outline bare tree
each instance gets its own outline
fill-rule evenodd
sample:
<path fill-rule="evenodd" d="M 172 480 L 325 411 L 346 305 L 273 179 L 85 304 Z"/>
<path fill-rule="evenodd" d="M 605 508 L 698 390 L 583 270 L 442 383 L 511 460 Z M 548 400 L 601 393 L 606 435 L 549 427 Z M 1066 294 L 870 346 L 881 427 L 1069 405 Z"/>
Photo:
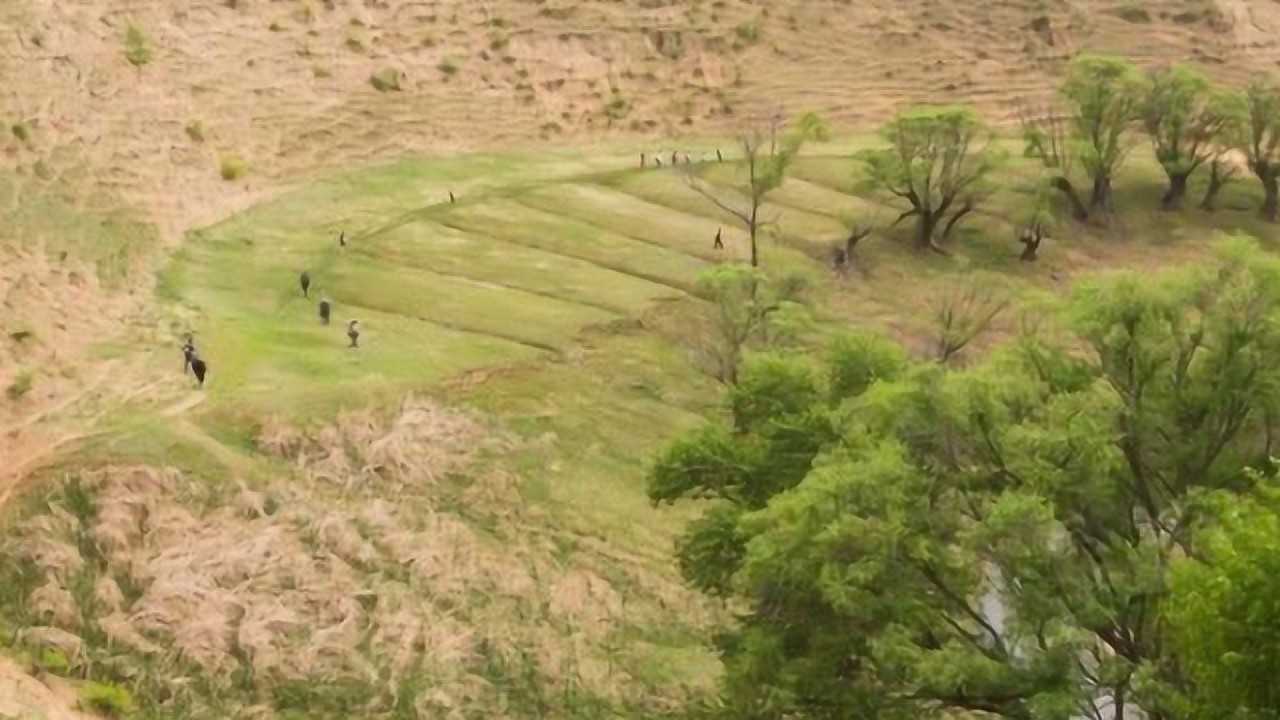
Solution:
<path fill-rule="evenodd" d="M 1051 103 L 1036 109 L 1022 102 L 1015 110 L 1021 128 L 1025 146 L 1024 155 L 1029 158 L 1038 159 L 1052 174 L 1048 181 L 1050 186 L 1062 193 L 1070 205 L 1073 217 L 1078 221 L 1087 221 L 1089 213 L 1070 178 L 1074 164 L 1074 154 L 1068 149 L 1068 116 Z"/>
<path fill-rule="evenodd" d="M 935 320 L 937 326 L 936 353 L 937 361 L 945 365 L 977 337 L 990 328 L 995 319 L 1009 307 L 1009 301 L 974 284 L 951 291 L 944 295 L 937 305 Z"/>
<path fill-rule="evenodd" d="M 1216 210 L 1216 198 L 1225 186 L 1238 178 L 1240 166 L 1232 160 L 1231 154 L 1235 149 L 1227 146 L 1219 146 L 1214 149 L 1207 164 L 1209 171 L 1208 184 L 1200 208 L 1211 213 Z"/>
<path fill-rule="evenodd" d="M 758 236 L 760 229 L 771 222 L 762 218 L 760 212 L 767 194 L 781 185 L 792 162 L 806 141 L 826 139 L 828 133 L 825 123 L 815 114 L 806 114 L 787 127 L 780 111 L 776 111 L 761 119 L 750 123 L 738 134 L 738 142 L 743 152 L 743 163 L 746 173 L 746 184 L 741 190 L 746 202 L 735 202 L 725 198 L 699 176 L 692 166 L 687 166 L 686 182 L 693 189 L 717 207 L 733 216 L 741 222 L 749 235 L 751 266 L 759 267 Z"/>

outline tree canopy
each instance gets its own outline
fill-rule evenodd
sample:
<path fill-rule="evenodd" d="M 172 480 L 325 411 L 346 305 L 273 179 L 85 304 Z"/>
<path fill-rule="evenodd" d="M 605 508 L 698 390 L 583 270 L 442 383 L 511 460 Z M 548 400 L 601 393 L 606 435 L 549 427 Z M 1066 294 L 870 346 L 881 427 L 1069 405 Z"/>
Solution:
<path fill-rule="evenodd" d="M 1135 144 L 1130 131 L 1139 116 L 1143 95 L 1142 77 L 1134 65 L 1125 59 L 1108 56 L 1082 54 L 1071 60 L 1061 92 L 1071 109 L 1070 125 L 1075 155 L 1093 183 L 1090 205 L 1091 209 L 1112 210 L 1112 180 Z"/>
<path fill-rule="evenodd" d="M 1192 682 L 1195 667 L 1172 656 L 1169 567 L 1198 550 L 1197 497 L 1249 492 L 1262 475 L 1248 471 L 1269 454 L 1280 393 L 1280 262 L 1238 238 L 1222 246 L 1219 263 L 1160 277 L 1120 275 L 1085 284 L 1060 308 L 1061 336 L 1028 335 L 969 370 L 911 361 L 893 342 L 863 334 L 842 339 L 821 360 L 770 355 L 750 358 L 729 398 L 728 419 L 679 439 L 654 465 L 649 492 L 656 503 L 701 496 L 711 503 L 678 544 L 681 568 L 696 587 L 733 598 L 746 612 L 720 643 L 726 669 L 723 716 L 737 718 L 939 717 L 958 710 L 1028 720 L 1132 716 L 1135 705 L 1157 720 L 1193 717 L 1169 700 Z"/>
<path fill-rule="evenodd" d="M 880 134 L 890 147 L 861 152 L 858 157 L 865 171 L 867 185 L 874 190 L 883 190 L 909 204 L 898 220 L 915 217 L 917 247 L 937 249 L 936 236 L 940 226 L 945 239 L 961 219 L 978 207 L 993 189 L 987 178 L 999 165 L 1004 156 L 991 147 L 992 135 L 972 109 L 961 107 L 933 107 L 925 106 L 901 112 L 881 129 Z"/>
<path fill-rule="evenodd" d="M 1202 73 L 1183 65 L 1175 65 L 1150 71 L 1149 85 L 1141 110 L 1143 125 L 1151 139 L 1157 160 L 1168 175 L 1170 185 L 1161 202 L 1166 209 L 1179 209 L 1186 192 L 1188 178 L 1202 165 L 1213 157 L 1217 143 L 1233 119 L 1235 104 L 1228 93 L 1215 92 L 1208 78 Z"/>

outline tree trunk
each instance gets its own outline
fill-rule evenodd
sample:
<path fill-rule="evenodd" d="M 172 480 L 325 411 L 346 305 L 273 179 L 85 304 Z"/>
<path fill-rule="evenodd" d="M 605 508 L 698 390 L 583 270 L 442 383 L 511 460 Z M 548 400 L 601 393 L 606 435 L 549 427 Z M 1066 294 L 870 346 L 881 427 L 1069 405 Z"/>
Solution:
<path fill-rule="evenodd" d="M 1178 173 L 1169 175 L 1169 186 L 1161 201 L 1162 210 L 1173 211 L 1181 209 L 1182 205 L 1187 189 L 1189 173 Z"/>
<path fill-rule="evenodd" d="M 1214 164 L 1211 168 L 1208 186 L 1200 206 L 1204 210 L 1208 212 L 1212 212 L 1216 210 L 1216 198 L 1219 193 L 1226 183 L 1216 164 Z"/>
<path fill-rule="evenodd" d="M 931 211 L 922 211 L 918 214 L 917 233 L 916 245 L 918 249 L 934 249 L 935 247 L 933 240 L 938 220 L 937 216 Z"/>
<path fill-rule="evenodd" d="M 963 217 L 974 210 L 974 206 L 971 202 L 967 202 L 950 218 L 945 227 L 943 233 L 943 240 L 948 239 L 953 229 Z"/>
<path fill-rule="evenodd" d="M 1102 210 L 1109 213 L 1112 209 L 1112 190 L 1111 181 L 1110 176 L 1100 175 L 1094 179 L 1090 205 L 1091 210 Z"/>
<path fill-rule="evenodd" d="M 1082 202 L 1071 181 L 1062 175 L 1053 179 L 1051 184 L 1066 196 L 1071 207 L 1073 216 L 1077 221 L 1082 222 L 1087 221 L 1089 216 L 1088 210 Z"/>
<path fill-rule="evenodd" d="M 751 266 L 754 268 L 758 267 L 757 231 L 758 227 L 757 216 L 758 206 L 753 204 L 750 220 L 748 224 L 750 244 L 750 256 Z"/>
<path fill-rule="evenodd" d="M 1263 184 L 1265 193 L 1265 197 L 1261 212 L 1263 218 L 1270 222 L 1274 223 L 1280 220 L 1280 186 L 1278 186 L 1278 178 L 1274 175 L 1270 175 L 1263 179 Z"/>

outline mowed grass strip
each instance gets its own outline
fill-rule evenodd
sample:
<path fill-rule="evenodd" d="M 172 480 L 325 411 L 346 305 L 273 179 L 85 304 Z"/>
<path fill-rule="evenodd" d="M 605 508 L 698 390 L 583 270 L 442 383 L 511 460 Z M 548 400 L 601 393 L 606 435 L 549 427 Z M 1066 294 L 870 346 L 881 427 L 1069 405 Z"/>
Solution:
<path fill-rule="evenodd" d="M 670 248 L 707 261 L 749 258 L 749 248 L 746 234 L 740 229 L 708 217 L 689 213 L 645 200 L 615 189 L 584 183 L 560 183 L 535 189 L 520 196 L 521 202 L 548 212 L 562 214 L 623 235 L 659 246 Z M 713 249 L 713 239 L 718 228 L 722 228 L 726 249 L 719 252 Z"/>
<path fill-rule="evenodd" d="M 615 176 L 611 183 L 614 188 L 637 198 L 690 215 L 704 217 L 728 227 L 741 228 L 741 220 L 719 207 L 689 186 L 681 175 L 665 172 L 635 173 Z M 768 223 L 764 229 L 763 236 L 779 235 L 797 247 L 812 253 L 843 237 L 845 230 L 842 222 L 827 212 L 835 212 L 822 205 L 817 212 L 805 208 L 815 206 L 797 206 L 778 201 L 774 192 L 759 209 L 758 216 L 762 223 Z M 728 164 L 713 164 L 700 169 L 705 187 L 721 201 L 732 207 L 747 211 L 751 206 L 743 190 L 746 182 L 745 168 Z"/>
<path fill-rule="evenodd" d="M 609 229 L 522 203 L 515 199 L 493 199 L 477 205 L 458 206 L 440 221 L 473 234 L 482 234 L 511 244 L 544 250 L 630 275 L 677 290 L 690 292 L 694 290 L 698 274 L 710 266 L 708 261 L 665 246 L 639 240 Z"/>
<path fill-rule="evenodd" d="M 656 300 L 679 293 L 668 287 L 583 260 L 429 222 L 418 221 L 366 238 L 353 249 L 359 254 L 406 268 L 417 268 L 437 273 L 468 278 L 566 300 L 622 314 L 639 311 Z"/>

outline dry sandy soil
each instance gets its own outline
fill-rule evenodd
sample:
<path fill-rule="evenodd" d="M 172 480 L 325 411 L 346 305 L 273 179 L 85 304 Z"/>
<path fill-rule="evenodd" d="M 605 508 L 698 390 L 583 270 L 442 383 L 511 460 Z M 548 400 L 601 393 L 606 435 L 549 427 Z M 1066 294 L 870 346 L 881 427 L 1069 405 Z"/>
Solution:
<path fill-rule="evenodd" d="M 149 305 L 150 272 L 190 229 L 214 222 L 268 194 L 321 172 L 419 152 L 448 152 L 511 147 L 549 140 L 564 146 L 631 137 L 657 147 L 680 135 L 721 135 L 757 108 L 818 109 L 844 128 L 864 128 L 909 102 L 973 102 L 997 120 L 1007 118 L 1017 100 L 1046 96 L 1066 58 L 1079 49 L 1122 52 L 1145 64 L 1191 59 L 1224 81 L 1237 82 L 1280 61 L 1280 6 L 1269 0 L 1118 1 L 750 0 L 426 0 L 5 0 L 0 12 L 0 390 L 19 383 L 22 368 L 40 367 L 42 383 L 23 398 L 0 394 L 0 503 L 22 475 L 53 455 L 59 445 L 91 431 L 96 411 L 111 400 L 149 391 L 124 359 L 86 358 L 88 349 L 129 326 L 161 327 Z M 131 250 L 112 259 L 113 277 L 85 243 L 68 241 L 69 226 L 93 243 L 96 222 Z M 125 35 L 132 25 L 146 38 L 151 61 L 136 68 L 125 57 Z M 249 167 L 243 178 L 223 180 L 219 166 L 234 155 Z M 0 718 L 11 685 L 9 668 L 0 665 Z M 400 89 L 374 88 L 374 73 Z"/>

